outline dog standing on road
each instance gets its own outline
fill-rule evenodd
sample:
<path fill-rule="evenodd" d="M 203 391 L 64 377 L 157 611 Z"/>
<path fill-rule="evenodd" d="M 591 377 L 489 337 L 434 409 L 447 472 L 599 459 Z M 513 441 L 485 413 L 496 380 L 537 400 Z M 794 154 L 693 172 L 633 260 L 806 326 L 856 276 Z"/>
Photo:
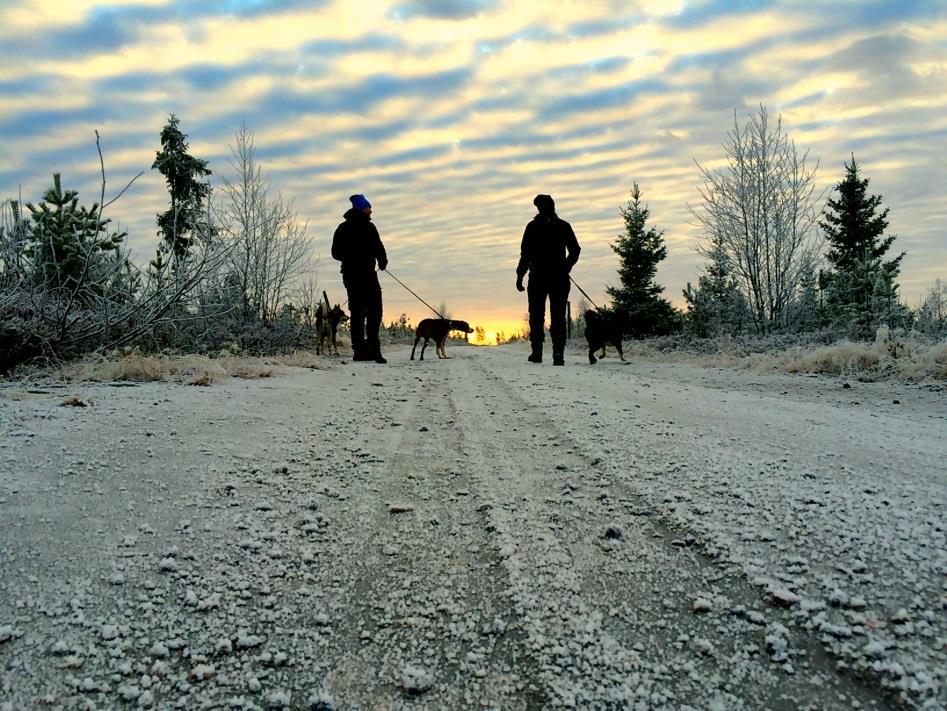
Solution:
<path fill-rule="evenodd" d="M 339 325 L 349 319 L 338 303 L 330 309 L 328 295 L 323 290 L 323 301 L 317 307 L 315 316 L 316 324 L 316 353 L 321 355 L 326 353 L 328 346 L 331 346 L 335 355 L 339 355 L 337 336 Z"/>
<path fill-rule="evenodd" d="M 585 336 L 588 344 L 590 365 L 596 363 L 595 351 L 602 350 L 598 358 L 605 358 L 605 344 L 613 345 L 618 352 L 621 360 L 624 361 L 622 346 L 622 330 L 619 324 L 612 318 L 595 310 L 590 309 L 585 312 Z"/>
<path fill-rule="evenodd" d="M 415 350 L 421 338 L 424 338 L 419 360 L 423 360 L 424 351 L 430 339 L 434 339 L 436 346 L 436 352 L 439 358 L 447 358 L 444 347 L 447 337 L 451 331 L 461 331 L 468 334 L 473 333 L 473 329 L 464 320 L 438 319 L 422 319 L 416 329 L 415 339 L 410 359 L 414 361 Z"/>
<path fill-rule="evenodd" d="M 338 342 L 337 338 L 339 326 L 344 322 L 349 320 L 349 316 L 343 311 L 338 303 L 328 313 L 328 318 L 331 334 L 331 342 L 335 355 L 339 354 Z"/>

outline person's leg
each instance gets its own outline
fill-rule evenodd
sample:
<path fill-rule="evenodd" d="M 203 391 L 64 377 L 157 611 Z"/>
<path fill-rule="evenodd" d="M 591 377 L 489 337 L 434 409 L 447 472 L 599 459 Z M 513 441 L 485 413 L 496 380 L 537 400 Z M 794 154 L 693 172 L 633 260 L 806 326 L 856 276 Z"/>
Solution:
<path fill-rule="evenodd" d="M 367 357 L 381 363 L 386 362 L 380 352 L 380 339 L 379 335 L 383 314 L 382 292 L 376 274 L 372 274 L 371 284 L 367 287 L 366 322 L 365 344 Z"/>
<path fill-rule="evenodd" d="M 530 340 L 532 353 L 528 360 L 532 362 L 541 362 L 542 357 L 543 345 L 545 338 L 545 304 L 548 293 L 547 286 L 543 280 L 530 275 L 527 292 L 529 309 Z"/>
<path fill-rule="evenodd" d="M 365 323 L 366 311 L 364 291 L 364 286 L 348 280 L 346 287 L 350 310 L 350 329 L 353 353 L 353 359 L 360 360 L 364 358 L 365 352 Z"/>
<path fill-rule="evenodd" d="M 570 289 L 570 285 L 567 274 L 563 279 L 557 280 L 557 283 L 550 285 L 549 297 L 550 303 L 550 332 L 553 348 L 553 358 L 554 365 L 563 365 L 566 336 L 566 305 Z"/>

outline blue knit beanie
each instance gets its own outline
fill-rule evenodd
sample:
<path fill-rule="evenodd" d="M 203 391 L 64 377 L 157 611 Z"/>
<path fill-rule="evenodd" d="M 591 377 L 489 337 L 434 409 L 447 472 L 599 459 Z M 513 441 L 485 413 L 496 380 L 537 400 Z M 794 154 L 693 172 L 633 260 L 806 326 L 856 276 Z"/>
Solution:
<path fill-rule="evenodd" d="M 366 199 L 364 195 L 360 194 L 355 194 L 349 198 L 351 202 L 354 209 L 362 209 L 371 208 L 370 202 Z"/>

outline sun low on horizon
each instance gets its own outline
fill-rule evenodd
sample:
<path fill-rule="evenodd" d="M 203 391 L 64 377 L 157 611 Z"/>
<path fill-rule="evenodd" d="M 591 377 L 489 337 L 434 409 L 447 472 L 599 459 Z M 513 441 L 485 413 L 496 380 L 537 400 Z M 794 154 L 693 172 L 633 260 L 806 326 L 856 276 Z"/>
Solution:
<path fill-rule="evenodd" d="M 525 328 L 526 297 L 513 288 L 519 245 L 536 193 L 553 194 L 559 216 L 572 224 L 583 251 L 572 275 L 595 304 L 607 305 L 606 287 L 617 283 L 617 259 L 610 246 L 623 229 L 621 213 L 636 182 L 668 249 L 656 277 L 671 302 L 683 306 L 682 290 L 700 276 L 706 261 L 697 251 L 702 235 L 688 210 L 701 201 L 698 164 L 713 168 L 724 164 L 723 144 L 734 122 L 764 105 L 818 168 L 816 189 L 822 200 L 843 176 L 843 163 L 854 155 L 887 209 L 895 252 L 906 252 L 899 279 L 903 301 L 915 306 L 935 279 L 947 277 L 947 169 L 947 4 L 941 2 L 777 0 L 725 3 L 714 0 L 602 0 L 552 4 L 497 0 L 288 1 L 262 0 L 136 0 L 132 2 L 11 0 L 0 6 L 0 197 L 37 202 L 57 172 L 85 205 L 99 200 L 102 180 L 95 131 L 101 138 L 109 201 L 134 176 L 143 173 L 106 212 L 121 225 L 140 264 L 152 257 L 158 240 L 155 216 L 167 208 L 168 193 L 161 175 L 151 169 L 162 128 L 174 113 L 195 157 L 208 161 L 216 200 L 234 177 L 232 148 L 241 126 L 252 130 L 259 164 L 273 192 L 291 203 L 310 244 L 311 264 L 306 271 L 337 303 L 346 299 L 337 264 L 330 255 L 331 237 L 354 192 L 368 196 L 395 275 L 429 304 L 447 303 L 453 315 L 485 330 L 485 342 Z M 386 325 L 404 312 L 414 324 L 431 313 L 413 294 L 382 274 Z M 586 297 L 573 288 L 572 309 Z"/>

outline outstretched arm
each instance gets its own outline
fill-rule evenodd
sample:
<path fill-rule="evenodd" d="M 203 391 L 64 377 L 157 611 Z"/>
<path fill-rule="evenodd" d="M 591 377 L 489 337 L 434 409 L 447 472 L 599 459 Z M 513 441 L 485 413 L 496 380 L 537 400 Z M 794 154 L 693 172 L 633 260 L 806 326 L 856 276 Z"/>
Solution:
<path fill-rule="evenodd" d="M 387 268 L 388 261 L 386 251 L 376 228 L 372 225 L 375 234 L 376 248 L 376 256 L 378 263 L 378 268 L 383 271 Z"/>

